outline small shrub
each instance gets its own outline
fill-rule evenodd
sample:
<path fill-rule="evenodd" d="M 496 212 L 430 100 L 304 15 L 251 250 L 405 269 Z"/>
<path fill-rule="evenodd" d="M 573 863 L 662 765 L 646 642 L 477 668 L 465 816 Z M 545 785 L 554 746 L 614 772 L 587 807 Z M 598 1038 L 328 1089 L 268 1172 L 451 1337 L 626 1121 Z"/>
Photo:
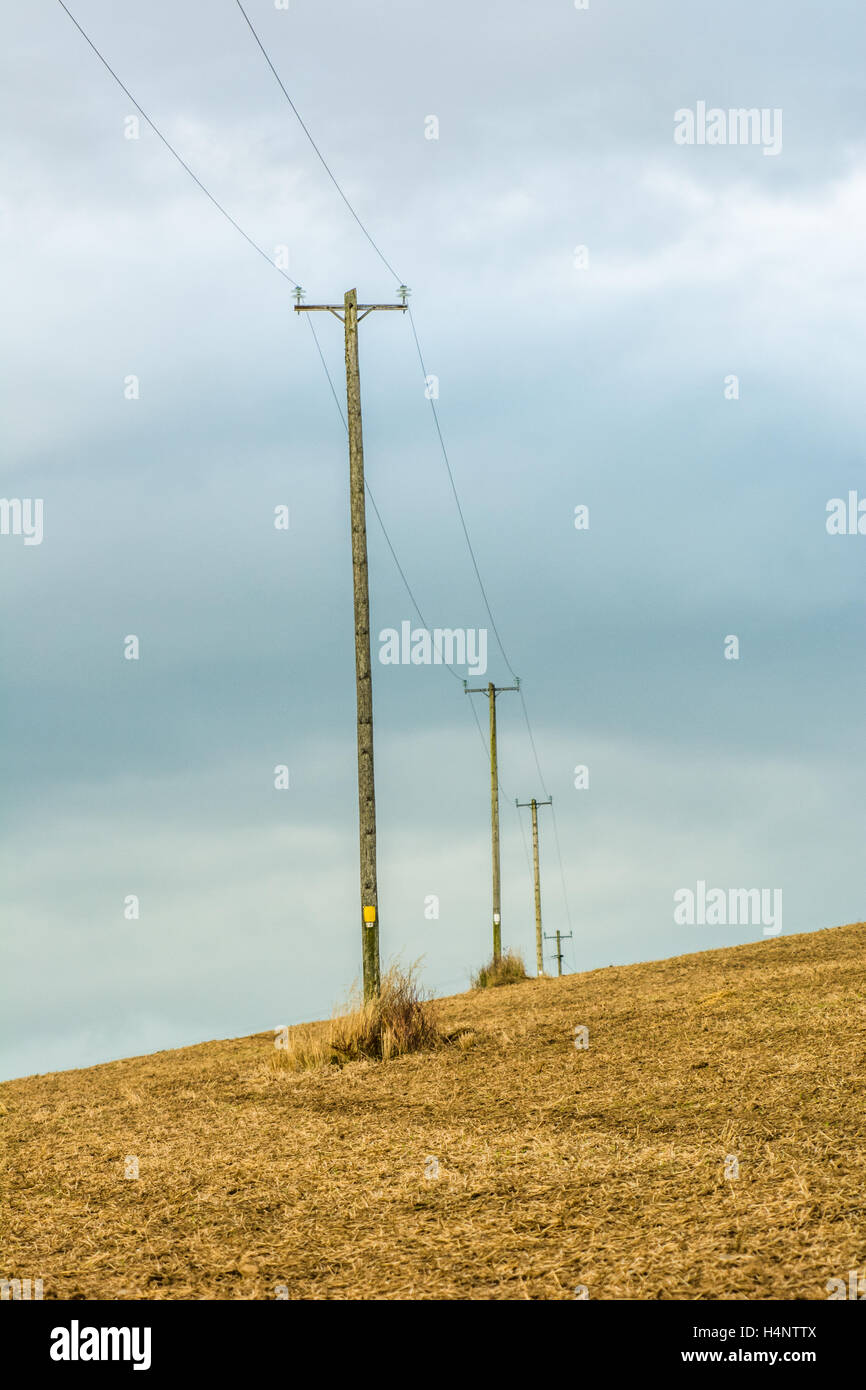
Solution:
<path fill-rule="evenodd" d="M 290 1030 L 287 1047 L 275 1053 L 271 1065 L 276 1070 L 300 1071 L 330 1065 L 342 1066 L 349 1062 L 360 1060 L 384 1060 L 407 1053 L 435 1048 L 450 1039 L 439 1030 L 433 1007 L 418 986 L 415 966 L 405 969 L 393 964 L 382 978 L 381 991 L 378 997 L 365 1002 L 356 994 L 346 1013 L 334 1018 L 327 1028 L 298 1027 Z"/>
<path fill-rule="evenodd" d="M 522 956 L 518 951 L 510 949 L 501 955 L 499 962 L 492 959 L 485 965 L 481 967 L 472 979 L 472 987 L 476 990 L 518 983 L 528 978 Z"/>

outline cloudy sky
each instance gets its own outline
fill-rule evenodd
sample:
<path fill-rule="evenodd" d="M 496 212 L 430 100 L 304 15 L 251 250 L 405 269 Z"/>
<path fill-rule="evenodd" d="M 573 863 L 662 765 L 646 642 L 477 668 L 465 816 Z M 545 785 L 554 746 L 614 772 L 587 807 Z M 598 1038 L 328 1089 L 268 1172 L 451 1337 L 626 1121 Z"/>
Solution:
<path fill-rule="evenodd" d="M 694 886 L 782 889 L 785 934 L 863 919 L 864 535 L 828 535 L 827 502 L 866 492 L 862 407 L 866 158 L 862 5 L 618 0 L 461 3 L 248 0 L 247 9 L 296 106 L 361 220 L 406 285 L 470 535 L 508 660 L 522 680 L 545 783 L 555 801 L 567 899 L 548 810 L 541 813 L 544 928 L 573 930 L 565 967 L 584 970 L 763 938 L 762 927 L 675 923 L 674 892 Z M 3 497 L 43 500 L 43 542 L 0 534 L 4 977 L 2 1077 L 62 1069 L 327 1015 L 359 974 L 354 663 L 346 437 L 307 323 L 293 311 L 291 287 L 218 212 L 146 124 L 130 139 L 133 107 L 55 0 L 4 7 L 2 107 Z M 155 0 L 146 6 L 71 0 L 70 9 L 135 98 L 232 218 L 318 302 L 392 300 L 397 288 L 312 150 L 233 0 Z M 416 617 L 376 518 L 369 514 L 382 956 L 423 957 L 424 982 L 437 993 L 460 990 L 490 947 L 489 789 L 485 751 L 460 682 L 439 666 L 382 666 L 377 633 Z M 360 327 L 367 476 L 393 546 L 430 627 L 491 628 L 462 532 L 407 318 L 379 313 Z M 514 799 L 544 795 L 517 696 L 498 699 L 503 842 L 503 940 L 534 960 L 532 881 Z M 781 146 L 675 143 L 675 113 L 699 107 L 780 111 Z M 339 396 L 344 392 L 341 325 L 319 314 L 315 325 Z M 487 681 L 513 683 L 491 630 Z M 274 767 L 290 767 L 290 789 L 274 789 Z M 273 527 L 277 506 L 290 507 L 289 530 Z M 575 789 L 575 766 L 589 767 L 589 789 Z"/>

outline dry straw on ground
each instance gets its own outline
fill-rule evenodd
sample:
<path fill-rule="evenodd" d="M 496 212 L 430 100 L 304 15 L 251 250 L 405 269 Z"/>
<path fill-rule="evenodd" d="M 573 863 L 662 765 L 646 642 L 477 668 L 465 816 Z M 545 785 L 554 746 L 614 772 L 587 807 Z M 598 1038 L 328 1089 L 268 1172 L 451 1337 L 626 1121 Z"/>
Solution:
<path fill-rule="evenodd" d="M 441 1003 L 443 1028 L 473 1028 L 460 1046 L 297 1073 L 272 1070 L 273 1033 L 7 1083 L 1 1089 L 5 1141 L 3 1277 L 43 1277 L 45 1298 L 270 1299 L 286 1290 L 291 1299 L 572 1299 L 579 1284 L 595 1299 L 824 1299 L 828 1280 L 866 1269 L 866 1178 L 862 1090 L 866 1048 L 865 924 L 459 996 Z M 126 1155 L 139 1158 L 139 1179 L 124 1179 Z M 589 1048 L 575 1047 L 580 1025 L 589 1029 Z M 740 1177 L 725 1177 L 735 1156 Z"/>

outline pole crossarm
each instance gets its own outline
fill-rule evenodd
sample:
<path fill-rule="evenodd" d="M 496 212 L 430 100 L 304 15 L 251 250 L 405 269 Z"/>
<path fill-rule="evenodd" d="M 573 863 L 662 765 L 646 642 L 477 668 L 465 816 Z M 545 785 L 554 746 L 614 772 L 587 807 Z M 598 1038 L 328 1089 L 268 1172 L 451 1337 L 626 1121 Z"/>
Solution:
<path fill-rule="evenodd" d="M 545 933 L 545 939 L 555 940 L 557 949 L 553 954 L 557 961 L 558 971 L 558 975 L 562 976 L 562 959 L 563 955 L 561 947 L 561 942 L 572 938 L 574 933 L 570 931 L 568 934 L 558 931 L 552 935 Z"/>
<path fill-rule="evenodd" d="M 470 688 L 464 680 L 464 693 L 481 693 L 487 695 L 489 694 L 489 686 L 482 687 Z M 505 687 L 493 687 L 494 695 L 507 691 L 517 691 L 520 689 L 519 685 Z"/>
<path fill-rule="evenodd" d="M 370 305 L 357 305 L 357 316 L 356 321 L 360 322 L 369 312 L 391 310 L 395 311 L 406 312 L 409 306 L 405 304 L 370 304 Z M 295 307 L 295 312 L 330 312 L 342 322 L 345 322 L 343 306 L 323 305 L 309 305 L 298 303 Z"/>

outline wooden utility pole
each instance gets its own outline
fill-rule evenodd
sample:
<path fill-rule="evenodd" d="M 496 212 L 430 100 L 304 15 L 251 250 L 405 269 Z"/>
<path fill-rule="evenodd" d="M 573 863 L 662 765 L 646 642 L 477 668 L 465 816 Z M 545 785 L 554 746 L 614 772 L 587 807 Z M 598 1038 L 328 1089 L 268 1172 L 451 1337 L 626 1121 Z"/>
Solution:
<path fill-rule="evenodd" d="M 540 885 L 539 845 L 537 810 L 539 805 L 552 805 L 552 799 L 540 802 L 534 798 L 528 803 L 515 802 L 517 807 L 529 805 L 531 809 L 533 854 L 536 934 L 537 973 L 540 978 L 544 973 L 543 960 L 543 942 Z"/>
<path fill-rule="evenodd" d="M 569 939 L 574 935 L 570 931 L 567 936 L 559 931 L 555 932 L 556 948 L 555 957 L 557 961 L 558 968 L 557 972 L 560 977 L 562 974 L 562 961 L 561 940 L 565 939 Z M 552 939 L 554 938 L 545 934 L 545 939 Z"/>
<path fill-rule="evenodd" d="M 370 625 L 365 506 L 365 490 L 358 343 L 358 323 L 370 312 L 377 310 L 407 310 L 406 287 L 400 286 L 402 304 L 358 305 L 356 289 L 346 291 L 343 305 L 306 305 L 301 302 L 304 291 L 296 290 L 296 312 L 330 312 L 344 323 L 349 461 L 355 633 L 360 861 L 361 916 L 364 999 L 370 999 L 380 993 L 379 923 L 378 910 Z"/>
<path fill-rule="evenodd" d="M 495 701 L 497 693 L 519 690 L 519 683 L 511 687 L 497 687 L 490 682 L 487 687 L 469 688 L 464 680 L 464 690 L 466 694 L 477 693 L 488 694 L 489 703 L 490 737 L 491 803 L 493 904 L 493 960 L 496 964 L 501 958 L 501 885 L 499 823 L 499 799 Z"/>

